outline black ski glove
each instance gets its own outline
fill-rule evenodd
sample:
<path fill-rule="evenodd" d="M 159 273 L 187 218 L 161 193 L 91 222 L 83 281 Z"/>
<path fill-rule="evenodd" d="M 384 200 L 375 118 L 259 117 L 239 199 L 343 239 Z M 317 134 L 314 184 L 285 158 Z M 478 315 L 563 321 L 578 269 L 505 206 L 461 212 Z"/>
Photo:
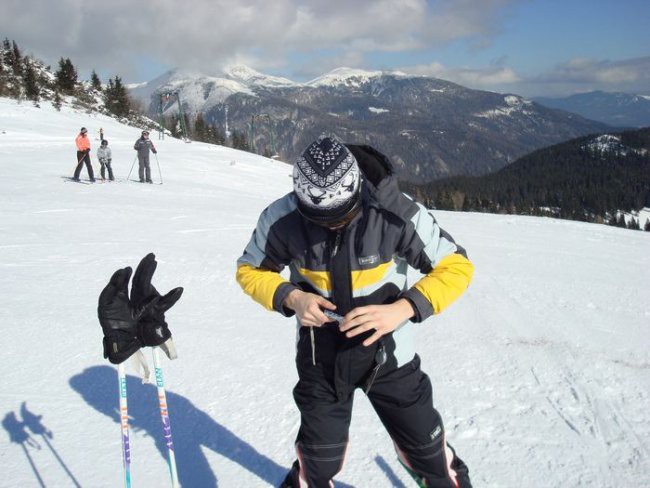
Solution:
<path fill-rule="evenodd" d="M 138 325 L 138 337 L 142 345 L 154 347 L 161 345 L 171 338 L 171 333 L 164 317 L 165 312 L 179 300 L 183 292 L 183 287 L 176 287 L 162 297 L 155 287 L 150 283 L 157 266 L 154 253 L 150 253 L 142 259 L 134 275 L 131 292 L 131 302 L 134 308 L 142 311 Z"/>
<path fill-rule="evenodd" d="M 104 333 L 103 344 L 104 358 L 108 358 L 111 363 L 118 364 L 123 362 L 140 349 L 141 345 L 137 335 L 137 328 L 138 319 L 134 310 L 129 301 L 128 294 L 128 283 L 132 273 L 132 269 L 129 267 L 117 270 L 99 296 L 98 309 L 99 321 Z"/>

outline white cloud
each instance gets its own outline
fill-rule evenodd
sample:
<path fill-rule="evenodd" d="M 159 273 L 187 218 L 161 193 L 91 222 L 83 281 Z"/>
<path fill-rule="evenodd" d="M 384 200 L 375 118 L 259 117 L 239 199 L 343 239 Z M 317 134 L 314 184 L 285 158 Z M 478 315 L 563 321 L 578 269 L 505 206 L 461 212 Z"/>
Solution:
<path fill-rule="evenodd" d="M 650 88 L 650 56 L 616 61 L 585 58 L 572 58 L 542 73 L 533 75 L 515 72 L 512 68 L 505 66 L 507 59 L 503 58 L 494 62 L 491 66 L 484 68 L 448 67 L 438 62 L 401 68 L 399 69 L 410 74 L 436 77 L 454 82 L 471 88 L 502 92 L 512 92 L 527 96 L 560 96 L 597 90 L 645 94 Z"/>
<path fill-rule="evenodd" d="M 269 2 L 258 0 L 139 0 L 135 2 L 128 0 L 3 0 L 0 4 L 0 32 L 49 62 L 56 62 L 60 56 L 69 57 L 83 69 L 111 70 L 123 74 L 147 57 L 172 66 L 213 69 L 239 58 L 257 61 L 256 68 L 277 64 L 268 60 L 272 57 L 286 61 L 295 53 L 314 53 L 316 58 L 324 52 L 361 61 L 369 51 L 388 51 L 397 52 L 428 48 L 458 39 L 487 39 L 497 31 L 501 21 L 498 15 L 508 3 L 520 0 L 440 0 L 433 3 L 423 0 L 311 0 L 276 0 Z"/>
<path fill-rule="evenodd" d="M 650 56 L 635 58 L 614 61 L 608 60 L 599 60 L 588 58 L 574 58 L 558 65 L 547 72 L 534 76 L 528 77 L 525 81 L 528 86 L 528 90 L 539 94 L 560 95 L 598 90 L 609 91 L 619 91 L 631 93 L 647 93 L 650 86 Z"/>
<path fill-rule="evenodd" d="M 403 67 L 398 70 L 415 75 L 430 76 L 443 79 L 473 88 L 484 88 L 489 89 L 498 85 L 502 85 L 513 84 L 521 81 L 521 77 L 510 68 L 497 66 L 480 69 L 447 67 L 438 62 L 434 62 L 429 64 L 409 67 Z"/>
<path fill-rule="evenodd" d="M 650 82 L 650 56 L 617 61 L 603 60 L 597 60 L 589 58 L 575 58 L 558 65 L 548 73 L 540 75 L 537 80 L 544 82 L 572 82 L 583 83 L 587 82 L 598 83 L 627 83 L 645 81 Z"/>

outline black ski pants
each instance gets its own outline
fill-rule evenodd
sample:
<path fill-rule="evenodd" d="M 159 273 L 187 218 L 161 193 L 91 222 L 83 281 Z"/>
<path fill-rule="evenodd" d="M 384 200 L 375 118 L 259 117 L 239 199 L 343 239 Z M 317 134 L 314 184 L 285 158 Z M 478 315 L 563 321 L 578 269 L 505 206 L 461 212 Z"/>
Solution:
<path fill-rule="evenodd" d="M 94 174 L 93 169 L 91 163 L 90 156 L 89 152 L 85 151 L 77 151 L 77 159 L 78 163 L 75 170 L 74 175 L 74 179 L 79 179 L 80 173 L 85 162 L 88 173 L 89 179 L 94 182 Z"/>
<path fill-rule="evenodd" d="M 399 460 L 426 482 L 429 488 L 471 488 L 467 467 L 446 442 L 443 424 L 440 415 L 433 406 L 431 384 L 427 375 L 420 370 L 420 358 L 416 355 L 413 360 L 400 367 L 387 368 L 379 373 L 368 393 L 368 398 L 394 443 Z M 353 401 L 354 388 L 366 386 L 369 375 L 365 374 L 353 380 L 348 393 L 341 399 L 341 391 L 334 388 L 334 365 L 317 361 L 316 365 L 302 357 L 299 350 L 297 361 L 299 380 L 294 389 L 294 398 L 301 414 L 301 423 L 296 442 L 298 459 L 285 481 L 289 486 L 299 487 L 298 476 L 311 488 L 331 487 L 332 478 L 341 470 L 346 453 Z"/>

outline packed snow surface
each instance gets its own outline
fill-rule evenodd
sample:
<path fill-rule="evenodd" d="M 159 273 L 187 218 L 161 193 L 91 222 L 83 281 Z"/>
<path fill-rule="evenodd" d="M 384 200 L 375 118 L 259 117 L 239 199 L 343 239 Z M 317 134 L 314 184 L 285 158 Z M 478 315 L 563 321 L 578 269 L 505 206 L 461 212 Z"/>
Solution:
<path fill-rule="evenodd" d="M 225 147 L 155 138 L 164 185 L 145 185 L 124 181 L 134 160 L 133 144 L 140 131 L 107 118 L 65 108 L 60 112 L 0 98 L 0 279 L 2 337 L 0 412 L 3 418 L 0 447 L 1 487 L 64 486 L 114 487 L 121 485 L 121 451 L 116 368 L 102 358 L 101 331 L 96 317 L 97 297 L 115 268 L 136 265 L 147 252 L 155 251 L 159 264 L 153 283 L 162 293 L 178 285 L 186 287 L 182 299 L 167 315 L 180 357 L 163 363 L 179 478 L 185 487 L 276 487 L 294 459 L 293 444 L 300 420 L 290 392 L 297 379 L 294 367 L 295 322 L 264 310 L 242 293 L 234 280 L 235 264 L 264 206 L 291 189 L 290 166 Z M 595 487 L 650 486 L 650 349 L 649 234 L 593 224 L 539 218 L 465 213 L 434 212 L 442 226 L 465 247 L 477 270 L 469 292 L 446 312 L 419 325 L 419 354 L 434 386 L 434 400 L 445 421 L 449 441 L 469 466 L 475 487 Z M 357 393 L 347 460 L 338 479 L 343 487 L 414 487 L 396 460 L 390 441 L 361 391 Z M 128 383 L 133 487 L 170 486 L 155 388 L 130 371 Z M 62 181 L 76 166 L 74 139 L 81 125 L 90 128 L 94 163 L 98 128 L 103 127 L 112 151 L 117 183 L 86 185 Z M 154 180 L 161 179 L 153 158 Z"/>

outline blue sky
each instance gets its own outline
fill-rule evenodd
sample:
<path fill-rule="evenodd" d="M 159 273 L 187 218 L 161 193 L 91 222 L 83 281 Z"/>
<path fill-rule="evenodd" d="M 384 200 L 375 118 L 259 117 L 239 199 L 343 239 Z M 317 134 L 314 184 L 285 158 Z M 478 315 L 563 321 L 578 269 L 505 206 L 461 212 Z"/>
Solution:
<path fill-rule="evenodd" d="M 126 82 L 147 81 L 174 67 L 198 70 L 212 75 L 227 64 L 242 63 L 264 72 L 303 82 L 340 66 L 368 69 L 397 70 L 447 79 L 470 87 L 532 96 L 543 95 L 560 96 L 597 89 L 650 94 L 650 0 L 565 0 L 399 0 L 277 0 L 273 2 L 220 0 L 138 0 L 94 1 L 4 0 L 0 6 L 0 35 L 15 39 L 25 50 L 54 65 L 60 56 L 70 57 L 84 77 L 94 68 L 104 79 L 119 73 Z"/>

